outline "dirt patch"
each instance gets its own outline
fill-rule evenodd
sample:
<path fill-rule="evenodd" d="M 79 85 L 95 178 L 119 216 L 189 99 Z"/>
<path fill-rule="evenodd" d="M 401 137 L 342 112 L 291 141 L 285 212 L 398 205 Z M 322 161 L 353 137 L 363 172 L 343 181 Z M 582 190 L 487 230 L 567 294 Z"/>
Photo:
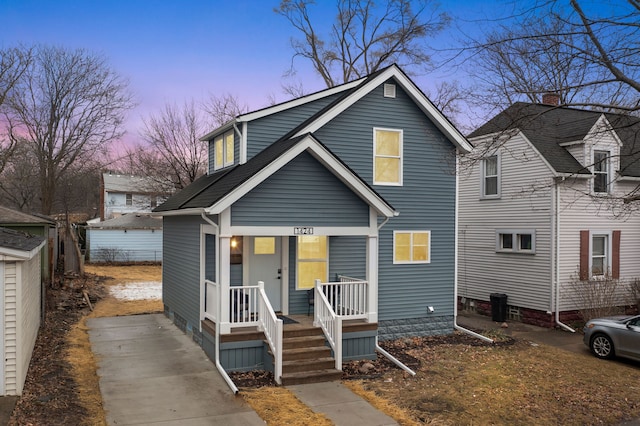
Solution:
<path fill-rule="evenodd" d="M 46 298 L 46 317 L 39 332 L 22 396 L 18 400 L 10 421 L 9 425 L 36 425 L 63 424 L 102 425 L 106 424 L 98 382 L 97 365 L 92 353 L 85 322 L 86 318 L 161 312 L 163 308 L 161 300 L 143 300 L 123 301 L 109 295 L 109 287 L 125 282 L 161 280 L 161 267 L 157 265 L 135 265 L 137 266 L 87 268 L 88 273 L 84 276 L 67 276 L 57 280 L 53 288 L 48 288 Z M 94 310 L 92 312 L 84 295 L 85 291 Z"/>

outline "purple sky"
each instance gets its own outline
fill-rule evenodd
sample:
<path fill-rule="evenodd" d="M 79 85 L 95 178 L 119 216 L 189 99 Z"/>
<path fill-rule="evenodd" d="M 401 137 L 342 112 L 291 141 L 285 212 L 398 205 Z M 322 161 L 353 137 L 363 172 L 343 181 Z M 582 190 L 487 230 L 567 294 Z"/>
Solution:
<path fill-rule="evenodd" d="M 142 117 L 155 113 L 166 103 L 181 103 L 187 99 L 204 100 L 211 93 L 231 93 L 253 110 L 268 105 L 270 96 L 281 102 L 287 98 L 282 92 L 283 75 L 290 65 L 291 57 L 290 38 L 297 35 L 286 19 L 273 12 L 279 0 L 237 0 L 233 1 L 177 0 L 0 0 L 0 46 L 9 47 L 21 43 L 28 45 L 39 43 L 53 44 L 72 49 L 83 48 L 105 55 L 115 70 L 128 79 L 138 105 L 131 113 L 127 124 L 128 140 L 137 140 Z M 450 1 L 444 0 L 441 8 L 457 18 L 462 12 L 467 20 L 484 19 L 487 11 L 495 14 L 495 2 L 466 0 Z M 307 92 L 323 89 L 323 83 L 301 59 L 296 61 L 298 76 Z M 313 16 L 328 25 L 333 21 L 335 1 L 319 0 Z M 424 90 L 429 90 L 433 79 L 442 75 L 415 77 L 416 83 Z M 457 30 L 453 27 L 437 41 L 443 44 L 455 38 Z M 477 25 L 468 21 L 462 26 L 472 30 Z M 506 13 L 510 7 L 501 5 L 500 10 Z"/>

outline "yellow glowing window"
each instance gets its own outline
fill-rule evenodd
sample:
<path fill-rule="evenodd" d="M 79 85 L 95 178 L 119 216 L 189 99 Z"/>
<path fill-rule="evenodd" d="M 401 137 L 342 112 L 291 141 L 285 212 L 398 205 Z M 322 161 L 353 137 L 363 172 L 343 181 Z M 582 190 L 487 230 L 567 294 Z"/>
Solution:
<path fill-rule="evenodd" d="M 234 135 L 232 130 L 222 135 L 215 138 L 214 141 L 214 169 L 219 169 L 223 167 L 229 166 L 234 164 Z"/>
<path fill-rule="evenodd" d="M 430 263 L 430 231 L 396 231 L 394 234 L 394 263 L 398 264 L 405 263 Z"/>
<path fill-rule="evenodd" d="M 374 184 L 402 185 L 402 130 L 397 130 L 374 129 Z"/>
<path fill-rule="evenodd" d="M 232 131 L 225 134 L 225 166 L 234 164 L 234 136 Z"/>
<path fill-rule="evenodd" d="M 327 236 L 298 236 L 297 241 L 297 289 L 306 289 L 313 288 L 316 278 L 326 283 L 328 275 L 328 265 Z"/>
<path fill-rule="evenodd" d="M 254 237 L 254 254 L 259 255 L 271 254 L 275 254 L 275 237 Z"/>

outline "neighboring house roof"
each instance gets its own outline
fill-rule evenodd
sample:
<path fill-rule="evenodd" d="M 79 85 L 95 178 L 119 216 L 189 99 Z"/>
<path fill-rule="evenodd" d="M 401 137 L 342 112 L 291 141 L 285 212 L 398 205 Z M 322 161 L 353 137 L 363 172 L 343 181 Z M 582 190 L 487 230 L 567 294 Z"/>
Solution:
<path fill-rule="evenodd" d="M 148 214 L 131 213 L 112 219 L 97 223 L 89 224 L 88 229 L 162 229 L 162 217 L 155 217 Z"/>
<path fill-rule="evenodd" d="M 44 244 L 45 238 L 41 236 L 37 236 L 22 232 L 0 227 L 0 256 L 6 256 L 15 259 L 30 259 Z"/>
<path fill-rule="evenodd" d="M 36 224 L 42 224 L 55 225 L 55 221 L 53 219 L 40 215 L 34 215 L 25 213 L 11 209 L 6 207 L 0 206 L 0 225 L 13 225 Z"/>
<path fill-rule="evenodd" d="M 104 188 L 106 192 L 123 193 L 136 193 L 140 194 L 151 193 L 170 193 L 172 189 L 166 185 L 145 177 L 119 174 L 103 173 Z"/>
<path fill-rule="evenodd" d="M 469 135 L 469 139 L 490 135 L 498 134 L 512 130 L 519 131 L 529 140 L 556 172 L 572 174 L 591 174 L 589 170 L 571 155 L 562 145 L 582 141 L 594 127 L 600 118 L 604 116 L 622 143 L 620 174 L 624 176 L 640 176 L 640 119 L 624 115 L 538 104 L 523 103 L 519 102 L 512 105 L 494 117 Z"/>
<path fill-rule="evenodd" d="M 162 212 L 192 210 L 196 212 L 205 210 L 210 214 L 218 213 L 228 207 L 294 158 L 303 152 L 309 152 L 321 162 L 358 195 L 383 215 L 390 217 L 396 214 L 393 208 L 374 190 L 312 135 L 308 134 L 289 139 L 282 139 L 267 147 L 244 164 L 220 171 L 202 177 L 155 209 L 154 212 Z"/>

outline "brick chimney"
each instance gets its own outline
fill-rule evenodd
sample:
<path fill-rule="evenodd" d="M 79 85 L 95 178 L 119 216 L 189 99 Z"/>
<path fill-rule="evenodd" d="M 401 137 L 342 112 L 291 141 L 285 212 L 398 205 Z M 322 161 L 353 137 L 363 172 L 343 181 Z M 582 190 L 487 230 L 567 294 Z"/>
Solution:
<path fill-rule="evenodd" d="M 552 106 L 558 106 L 560 101 L 560 95 L 557 93 L 544 93 L 542 97 L 542 104 Z"/>

